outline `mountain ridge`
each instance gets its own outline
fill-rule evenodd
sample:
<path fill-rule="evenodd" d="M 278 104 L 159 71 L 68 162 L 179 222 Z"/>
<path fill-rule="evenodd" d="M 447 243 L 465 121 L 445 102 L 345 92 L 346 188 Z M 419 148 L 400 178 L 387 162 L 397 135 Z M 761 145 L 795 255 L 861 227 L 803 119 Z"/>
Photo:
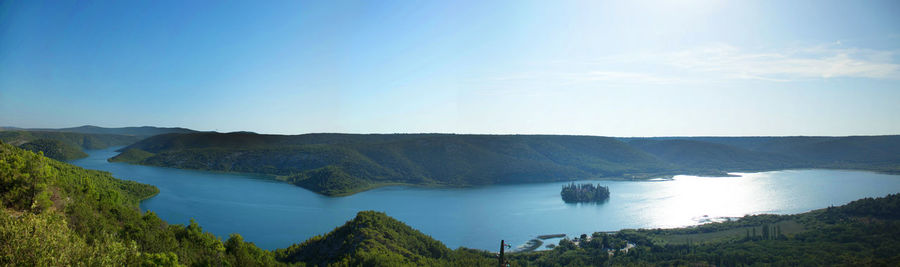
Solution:
<path fill-rule="evenodd" d="M 167 133 L 183 133 L 198 132 L 191 129 L 179 127 L 166 127 L 146 126 L 124 127 L 103 127 L 91 125 L 83 125 L 81 126 L 62 128 L 30 128 L 8 127 L 0 127 L 0 131 L 7 130 L 53 132 L 66 132 L 88 134 L 104 134 L 127 135 L 136 136 L 145 138 L 150 136 Z"/>

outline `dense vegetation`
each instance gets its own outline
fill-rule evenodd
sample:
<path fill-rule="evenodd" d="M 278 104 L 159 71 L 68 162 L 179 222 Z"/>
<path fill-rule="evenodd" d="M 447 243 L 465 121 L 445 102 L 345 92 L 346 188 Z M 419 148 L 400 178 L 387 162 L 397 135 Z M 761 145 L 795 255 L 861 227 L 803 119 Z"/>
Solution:
<path fill-rule="evenodd" d="M 62 161 L 66 161 L 76 159 L 87 157 L 88 155 L 78 148 L 58 140 L 46 139 L 36 139 L 18 146 L 21 148 L 35 152 L 43 152 L 43 155 L 50 158 Z"/>
<path fill-rule="evenodd" d="M 592 184 L 579 184 L 571 183 L 571 184 L 563 186 L 561 192 L 561 196 L 564 202 L 568 203 L 591 202 L 601 202 L 609 199 L 610 194 L 608 188 L 600 185 L 595 186 Z"/>
<path fill-rule="evenodd" d="M 619 178 L 630 179 L 679 174 L 720 175 L 730 171 L 761 171 L 794 168 L 840 168 L 873 170 L 887 172 L 900 172 L 900 136 L 826 137 L 644 138 L 616 138 L 585 136 L 510 135 L 395 134 L 354 135 L 350 134 L 261 135 L 246 132 L 232 133 L 205 133 L 167 134 L 150 137 L 123 149 L 126 153 L 112 160 L 151 165 L 182 168 L 267 174 L 325 195 L 345 195 L 387 184 L 408 184 L 430 186 L 465 186 L 507 183 L 560 181 L 600 178 Z"/>
<path fill-rule="evenodd" d="M 185 226 L 167 224 L 151 212 L 141 214 L 137 207 L 139 200 L 155 195 L 159 191 L 153 186 L 115 179 L 109 173 L 84 169 L 44 157 L 40 154 L 17 148 L 7 144 L 0 144 L 0 265 L 38 266 L 83 265 L 99 266 L 148 264 L 172 266 L 176 263 L 191 265 L 276 265 L 272 252 L 262 250 L 234 235 L 225 242 L 204 231 L 195 223 Z"/>
<path fill-rule="evenodd" d="M 438 241 L 382 213 L 361 211 L 355 218 L 331 232 L 273 252 L 260 249 L 234 233 L 225 242 L 205 231 L 194 221 L 187 225 L 169 225 L 151 212 L 141 213 L 137 207 L 138 202 L 159 192 L 153 186 L 115 179 L 105 172 L 87 170 L 51 159 L 7 144 L 0 144 L 0 265 L 110 265 L 275 266 L 279 265 L 344 266 L 495 266 L 497 259 L 493 253 L 462 248 L 451 250 Z M 654 229 L 632 230 L 585 235 L 573 240 L 564 239 L 551 251 L 508 254 L 512 266 L 659 265 L 804 265 L 808 266 L 839 265 L 898 265 L 900 259 L 900 193 L 881 198 L 859 200 L 840 207 L 834 207 L 797 215 L 767 215 L 747 216 L 737 221 L 666 230 Z"/>

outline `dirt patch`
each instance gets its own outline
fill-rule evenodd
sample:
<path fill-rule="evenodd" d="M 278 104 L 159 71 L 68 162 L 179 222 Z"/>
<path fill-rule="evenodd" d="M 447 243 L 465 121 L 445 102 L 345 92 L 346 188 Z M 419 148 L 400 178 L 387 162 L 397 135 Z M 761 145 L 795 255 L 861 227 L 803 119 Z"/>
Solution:
<path fill-rule="evenodd" d="M 51 193 L 51 195 L 50 199 L 53 203 L 52 208 L 58 211 L 63 211 L 65 207 L 68 202 L 68 198 L 63 198 L 63 196 L 61 193 L 59 188 L 55 187 L 50 187 L 49 189 Z"/>

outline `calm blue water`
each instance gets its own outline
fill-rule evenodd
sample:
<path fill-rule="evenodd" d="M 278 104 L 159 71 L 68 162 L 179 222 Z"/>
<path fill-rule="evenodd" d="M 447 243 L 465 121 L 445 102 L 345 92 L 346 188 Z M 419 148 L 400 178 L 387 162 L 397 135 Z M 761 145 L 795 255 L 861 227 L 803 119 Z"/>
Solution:
<path fill-rule="evenodd" d="M 461 246 L 496 251 L 502 238 L 513 244 L 522 244 L 537 235 L 562 233 L 577 234 L 633 228 L 677 227 L 698 224 L 704 217 L 732 217 L 762 213 L 791 214 L 842 204 L 864 197 L 874 197 L 900 192 L 900 176 L 864 172 L 823 170 L 797 170 L 744 174 L 740 177 L 707 177 L 677 176 L 673 180 L 636 182 L 622 181 L 593 181 L 610 187 L 611 199 L 603 204 L 565 204 L 558 194 L 563 183 L 504 185 L 457 189 L 437 189 L 406 187 L 387 187 L 339 198 L 325 197 L 296 186 L 252 176 L 165 168 L 106 162 L 107 158 L 114 156 L 116 148 L 88 151 L 90 157 L 71 162 L 84 168 L 110 171 L 115 177 L 155 185 L 161 190 L 160 194 L 141 203 L 141 209 L 152 211 L 168 222 L 186 224 L 192 217 L 206 230 L 226 239 L 230 233 L 239 233 L 246 239 L 265 249 L 282 248 L 328 232 L 353 218 L 358 211 L 369 210 L 382 211 L 443 242 L 452 249 Z"/>

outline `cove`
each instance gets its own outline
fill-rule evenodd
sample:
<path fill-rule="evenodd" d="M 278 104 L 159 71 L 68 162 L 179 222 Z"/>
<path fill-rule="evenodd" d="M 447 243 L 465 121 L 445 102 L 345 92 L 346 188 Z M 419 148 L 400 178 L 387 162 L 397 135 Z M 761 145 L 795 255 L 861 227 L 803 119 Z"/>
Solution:
<path fill-rule="evenodd" d="M 251 175 L 233 174 L 156 167 L 106 162 L 117 153 L 115 147 L 102 150 L 85 151 L 91 156 L 69 162 L 84 168 L 111 172 L 115 177 L 154 185 L 160 189 L 160 194 L 141 203 L 141 210 L 156 212 L 162 219 L 174 224 L 187 224 L 192 217 L 207 231 L 226 239 L 230 233 L 237 233 L 264 249 L 282 248 L 328 232 L 354 217 L 359 210 L 379 210 L 441 241 L 451 248 L 466 247 L 496 251 L 501 238 L 514 245 L 522 244 L 538 235 L 564 233 L 572 235 L 629 228 L 665 228 L 695 225 L 706 221 L 710 218 L 733 217 L 759 213 L 790 214 L 839 205 L 864 197 L 877 197 L 900 192 L 900 176 L 858 171 L 828 170 L 794 170 L 753 173 L 737 173 L 741 177 L 711 177 L 677 176 L 672 179 L 653 181 L 585 181 L 608 186 L 611 193 L 610 201 L 600 204 L 565 204 L 559 194 L 560 188 L 569 182 L 486 186 L 471 188 L 423 188 L 399 186 L 384 187 L 344 197 L 326 197 L 296 186 Z"/>

